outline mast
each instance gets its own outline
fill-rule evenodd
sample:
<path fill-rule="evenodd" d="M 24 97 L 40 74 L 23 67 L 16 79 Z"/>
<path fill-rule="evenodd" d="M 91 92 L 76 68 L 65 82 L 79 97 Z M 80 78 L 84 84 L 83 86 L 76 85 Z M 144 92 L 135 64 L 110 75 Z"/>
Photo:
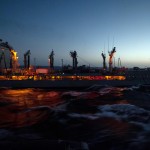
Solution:
<path fill-rule="evenodd" d="M 54 53 L 53 48 L 49 56 L 50 69 L 53 70 L 54 68 Z"/>
<path fill-rule="evenodd" d="M 28 50 L 24 55 L 24 67 L 25 69 L 29 69 L 30 65 L 30 53 L 31 55 L 30 50 Z"/>
<path fill-rule="evenodd" d="M 121 60 L 119 56 L 118 61 L 118 68 L 121 67 Z"/>
<path fill-rule="evenodd" d="M 63 59 L 61 59 L 62 67 L 62 72 L 63 70 Z"/>
<path fill-rule="evenodd" d="M 73 63 L 72 61 L 73 65 L 73 69 L 76 73 L 78 61 L 77 60 L 77 52 L 75 51 L 72 52 L 71 50 L 70 54 L 72 58 Z"/>
<path fill-rule="evenodd" d="M 116 47 L 114 47 L 111 52 L 107 52 L 109 53 L 109 71 L 112 72 L 112 67 L 113 61 L 112 61 L 114 54 L 116 51 Z"/>
<path fill-rule="evenodd" d="M 101 52 L 103 53 L 101 54 L 103 59 L 103 70 L 106 70 L 106 57 L 105 53 Z"/>

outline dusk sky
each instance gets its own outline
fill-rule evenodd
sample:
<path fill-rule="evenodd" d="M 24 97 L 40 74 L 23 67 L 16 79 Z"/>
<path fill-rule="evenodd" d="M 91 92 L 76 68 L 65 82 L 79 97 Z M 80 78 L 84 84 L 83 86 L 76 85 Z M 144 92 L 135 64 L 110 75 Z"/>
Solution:
<path fill-rule="evenodd" d="M 54 59 L 54 66 L 61 66 L 61 59 L 63 59 L 65 65 L 72 64 L 72 60 L 69 53 L 72 51 L 76 50 L 78 55 L 78 65 L 90 65 L 92 67 L 102 67 L 102 59 L 101 52 L 105 51 L 108 64 L 108 49 L 110 52 L 115 45 L 116 49 L 115 58 L 117 66 L 118 57 L 120 57 L 123 66 L 128 67 L 138 66 L 141 67 L 150 67 L 150 0 L 0 0 L 0 38 L 9 43 L 18 53 L 19 59 L 19 63 L 23 66 L 23 56 L 26 51 L 30 49 L 31 51 L 31 62 L 34 66 L 34 58 L 36 58 L 36 65 L 48 65 L 48 56 L 53 48 L 55 54 Z"/>

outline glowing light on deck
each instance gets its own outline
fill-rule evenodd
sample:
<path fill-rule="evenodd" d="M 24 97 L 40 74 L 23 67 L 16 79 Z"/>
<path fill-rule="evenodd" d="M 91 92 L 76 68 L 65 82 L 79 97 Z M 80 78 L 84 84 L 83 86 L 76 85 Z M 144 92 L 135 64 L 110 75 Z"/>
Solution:
<path fill-rule="evenodd" d="M 63 76 L 57 75 L 59 76 L 55 75 L 57 76 L 53 75 L 54 76 L 48 75 L 30 75 L 20 76 L 16 75 L 18 76 L 12 75 L 14 76 L 0 76 L 0 80 L 32 80 L 30 79 L 35 80 L 124 80 L 127 78 L 124 76 Z"/>

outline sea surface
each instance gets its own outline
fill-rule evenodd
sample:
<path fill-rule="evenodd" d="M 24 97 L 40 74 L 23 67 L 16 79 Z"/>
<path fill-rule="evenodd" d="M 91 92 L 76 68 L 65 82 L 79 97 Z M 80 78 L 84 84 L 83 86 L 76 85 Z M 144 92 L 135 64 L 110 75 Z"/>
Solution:
<path fill-rule="evenodd" d="M 150 136 L 150 85 L 143 85 L 127 87 L 115 87 L 96 85 L 89 88 L 77 90 L 73 89 L 56 89 L 58 90 L 50 89 L 0 89 L 0 150 L 25 150 L 30 149 L 41 150 L 116 150 L 149 150 Z"/>

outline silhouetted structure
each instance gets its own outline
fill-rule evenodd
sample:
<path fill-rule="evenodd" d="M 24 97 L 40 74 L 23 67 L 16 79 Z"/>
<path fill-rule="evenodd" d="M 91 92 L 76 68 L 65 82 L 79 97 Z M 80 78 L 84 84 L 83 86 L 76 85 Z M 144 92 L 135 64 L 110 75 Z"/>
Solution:
<path fill-rule="evenodd" d="M 119 57 L 118 60 L 118 68 L 121 68 L 122 67 L 121 63 L 121 59 Z"/>
<path fill-rule="evenodd" d="M 2 39 L 0 39 L 0 47 L 4 48 L 3 49 L 3 51 L 1 55 L 1 62 L 3 58 L 4 60 L 5 68 L 7 71 L 6 61 L 5 54 L 4 50 L 5 52 L 5 48 L 9 50 L 10 55 L 9 59 L 9 61 L 7 57 L 7 61 L 9 62 L 9 66 L 7 66 L 11 68 L 10 69 L 14 72 L 15 72 L 18 66 L 18 61 L 17 52 L 7 43 L 9 42 L 2 42 Z"/>
<path fill-rule="evenodd" d="M 102 51 L 102 55 L 101 53 L 103 60 L 103 68 L 105 71 L 106 67 L 106 56 Z"/>
<path fill-rule="evenodd" d="M 52 69 L 53 71 L 54 67 L 54 51 L 52 50 L 49 56 L 50 69 Z"/>
<path fill-rule="evenodd" d="M 28 50 L 24 55 L 24 67 L 25 69 L 29 69 L 30 65 L 30 53 L 31 55 L 30 50 Z"/>
<path fill-rule="evenodd" d="M 114 54 L 116 51 L 116 47 L 114 47 L 111 52 L 107 52 L 109 53 L 109 71 L 112 72 L 112 63 L 113 65 L 112 59 L 114 55 Z"/>
<path fill-rule="evenodd" d="M 77 63 L 78 65 L 77 58 L 77 52 L 75 51 L 71 52 L 70 53 L 70 54 L 73 60 L 73 70 L 76 71 L 77 69 Z"/>

